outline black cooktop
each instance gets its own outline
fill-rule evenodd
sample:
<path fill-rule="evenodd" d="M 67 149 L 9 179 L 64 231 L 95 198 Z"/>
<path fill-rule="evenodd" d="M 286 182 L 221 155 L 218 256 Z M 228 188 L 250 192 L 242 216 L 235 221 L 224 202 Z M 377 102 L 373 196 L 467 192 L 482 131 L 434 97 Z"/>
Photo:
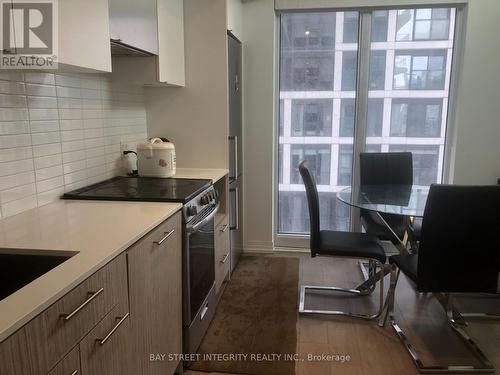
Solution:
<path fill-rule="evenodd" d="M 211 180 L 187 179 L 165 178 L 122 177 L 116 177 L 96 184 L 81 188 L 64 194 L 63 198 L 68 199 L 93 200 L 143 201 L 174 202 L 186 203 L 211 185 Z"/>

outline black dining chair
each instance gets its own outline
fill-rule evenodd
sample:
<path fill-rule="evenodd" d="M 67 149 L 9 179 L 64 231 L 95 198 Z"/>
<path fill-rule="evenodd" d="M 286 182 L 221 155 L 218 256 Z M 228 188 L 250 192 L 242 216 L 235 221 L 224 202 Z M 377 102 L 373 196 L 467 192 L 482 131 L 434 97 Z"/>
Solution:
<path fill-rule="evenodd" d="M 342 232 L 338 231 L 320 230 L 320 206 L 316 183 L 306 161 L 302 161 L 299 165 L 299 171 L 302 177 L 305 187 L 309 210 L 310 230 L 310 249 L 312 257 L 321 256 L 369 259 L 370 269 L 370 278 L 353 289 L 328 286 L 300 286 L 299 313 L 304 314 L 318 314 L 341 315 L 367 319 L 374 319 L 380 316 L 382 311 L 384 290 L 383 283 L 384 276 L 391 270 L 386 263 L 386 256 L 384 250 L 376 237 L 365 233 Z M 378 281 L 380 281 L 380 305 L 378 311 L 374 314 L 366 314 L 329 310 L 305 309 L 305 298 L 308 290 L 319 291 L 323 292 L 328 291 L 349 293 L 355 296 L 367 296 L 373 292 Z"/>
<path fill-rule="evenodd" d="M 413 183 L 413 164 L 411 152 L 383 152 L 378 153 L 360 153 L 360 185 L 406 185 L 411 186 Z M 390 214 L 380 214 L 365 210 L 361 210 L 361 223 L 367 233 L 377 236 L 380 240 L 389 240 L 395 244 L 400 242 L 407 230 L 408 224 L 408 218 L 403 216 Z M 384 220 L 391 229 L 390 229 L 380 221 Z"/>
<path fill-rule="evenodd" d="M 392 267 L 390 287 L 379 324 L 384 325 L 389 315 L 393 327 L 418 369 L 423 372 L 494 372 L 494 367 L 464 330 L 465 320 L 454 303 L 453 293 L 486 293 L 496 295 L 500 292 L 500 237 L 496 234 L 500 233 L 500 186 L 471 186 L 431 185 L 427 200 L 422 223 L 421 238 L 418 254 L 390 256 L 390 263 Z M 401 270 L 420 293 L 432 293 L 438 300 L 446 311 L 448 322 L 453 331 L 461 338 L 480 362 L 480 366 L 425 366 L 407 339 L 403 331 L 394 320 L 394 305 L 396 284 Z"/>

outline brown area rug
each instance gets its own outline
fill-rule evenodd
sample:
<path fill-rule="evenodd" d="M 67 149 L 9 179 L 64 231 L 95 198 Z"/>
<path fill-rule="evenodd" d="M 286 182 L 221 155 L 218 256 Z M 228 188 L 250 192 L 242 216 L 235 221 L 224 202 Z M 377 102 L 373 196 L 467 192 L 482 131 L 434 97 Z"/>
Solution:
<path fill-rule="evenodd" d="M 298 258 L 248 256 L 242 258 L 225 290 L 217 308 L 214 318 L 199 348 L 200 360 L 190 365 L 191 370 L 240 374 L 263 375 L 295 375 L 295 363 L 292 356 L 296 353 L 297 333 L 297 302 L 298 294 L 299 262 Z"/>

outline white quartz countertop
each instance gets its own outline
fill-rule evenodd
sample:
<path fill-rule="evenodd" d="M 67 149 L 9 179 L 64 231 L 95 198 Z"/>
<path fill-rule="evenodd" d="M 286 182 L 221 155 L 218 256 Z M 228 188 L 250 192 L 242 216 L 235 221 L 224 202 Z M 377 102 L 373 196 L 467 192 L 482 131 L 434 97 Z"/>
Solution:
<path fill-rule="evenodd" d="M 121 253 L 154 228 L 181 209 L 182 205 L 175 203 L 133 202 L 75 201 L 62 200 L 0 220 L 0 253 L 25 253 L 30 250 L 77 252 L 77 254 L 11 295 L 0 301 L 0 343 L 69 291 Z"/>
<path fill-rule="evenodd" d="M 214 183 L 216 182 L 228 174 L 230 172 L 226 169 L 219 169 L 197 168 L 176 168 L 176 173 L 173 177 L 177 178 L 194 179 L 206 179 L 210 180 Z"/>

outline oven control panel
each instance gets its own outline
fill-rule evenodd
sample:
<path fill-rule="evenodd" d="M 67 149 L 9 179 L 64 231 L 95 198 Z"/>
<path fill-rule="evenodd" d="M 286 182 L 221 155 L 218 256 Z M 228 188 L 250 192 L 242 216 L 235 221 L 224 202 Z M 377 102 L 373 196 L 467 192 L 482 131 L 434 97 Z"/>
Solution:
<path fill-rule="evenodd" d="M 202 214 L 203 211 L 209 207 L 217 205 L 219 199 L 219 195 L 216 189 L 212 186 L 211 186 L 202 192 L 197 196 L 185 204 L 183 208 L 183 214 L 184 222 L 186 223 L 194 219 L 198 215 Z"/>

